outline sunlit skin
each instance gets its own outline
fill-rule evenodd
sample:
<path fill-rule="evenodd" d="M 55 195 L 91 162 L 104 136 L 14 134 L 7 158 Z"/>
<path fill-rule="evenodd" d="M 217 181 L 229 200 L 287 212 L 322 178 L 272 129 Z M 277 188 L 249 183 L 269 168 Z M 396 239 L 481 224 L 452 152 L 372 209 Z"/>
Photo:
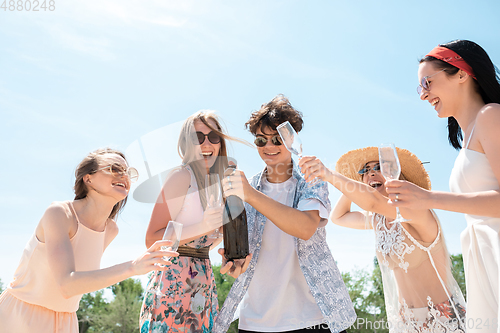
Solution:
<path fill-rule="evenodd" d="M 123 200 L 128 195 L 131 184 L 129 177 L 126 174 L 120 177 L 116 177 L 110 173 L 107 168 L 85 176 L 84 181 L 89 191 L 89 196 L 93 195 L 95 194 L 90 192 L 96 192 L 101 195 L 108 196 L 113 199 L 119 201 Z M 99 169 L 113 164 L 117 164 L 121 165 L 125 169 L 129 168 L 127 163 L 120 155 L 108 153 L 103 155 L 99 162 Z"/>
<path fill-rule="evenodd" d="M 212 144 L 206 136 L 204 142 L 200 145 L 195 145 L 199 150 L 198 155 L 199 153 L 200 158 L 204 160 L 207 171 L 209 174 L 209 169 L 213 166 L 220 152 L 221 144 L 222 143 Z M 201 121 L 195 121 L 194 124 L 195 131 L 200 132 L 207 134 L 213 131 Z M 208 118 L 208 122 L 213 128 L 217 128 L 216 123 L 212 120 Z"/>
<path fill-rule="evenodd" d="M 266 163 L 267 169 L 267 180 L 272 183 L 277 183 L 285 181 L 291 177 L 290 171 L 292 167 L 291 153 L 283 144 L 279 145 L 274 145 L 271 141 L 271 137 L 278 135 L 278 132 L 265 127 L 263 132 L 259 127 L 256 132 L 255 137 L 263 137 L 267 139 L 267 144 L 263 147 L 257 147 L 258 152 L 262 160 Z"/>
<path fill-rule="evenodd" d="M 429 76 L 428 80 L 429 84 L 429 90 L 423 89 L 420 95 L 421 100 L 427 100 L 436 111 L 439 118 L 443 118 L 451 116 L 458 106 L 456 94 L 460 93 L 460 89 L 450 89 L 450 85 L 456 88 L 458 87 L 458 75 L 451 76 L 447 75 L 445 71 L 440 72 L 440 68 L 435 67 L 434 63 L 430 62 L 424 62 L 419 65 L 418 76 L 419 84 L 424 77 Z"/>
<path fill-rule="evenodd" d="M 381 170 L 375 171 L 374 172 L 373 167 L 380 163 L 377 161 L 373 161 L 366 164 L 365 168 L 369 169 L 370 171 L 362 176 L 363 183 L 364 183 L 374 188 L 381 194 L 386 197 L 388 196 L 385 187 L 385 179 L 382 175 L 380 171 Z"/>
<path fill-rule="evenodd" d="M 423 89 L 420 95 L 421 100 L 428 101 L 435 110 L 440 118 L 454 117 L 459 123 L 467 135 L 470 129 L 469 125 L 475 122 L 478 111 L 484 106 L 484 102 L 481 97 L 476 91 L 474 85 L 474 80 L 465 71 L 459 70 L 455 75 L 448 75 L 445 71 L 438 73 L 441 69 L 436 67 L 433 62 L 424 62 L 419 65 L 418 74 L 419 84 L 424 77 L 433 75 L 429 79 L 429 90 Z"/>
<path fill-rule="evenodd" d="M 162 238 L 166 225 L 164 221 L 175 220 L 182 208 L 191 180 L 190 174 L 185 168 L 181 168 L 171 173 L 165 183 L 157 203 L 154 208 L 146 234 L 146 246 L 150 246 L 156 241 Z M 222 221 L 222 207 L 208 208 L 203 212 L 203 220 L 198 224 L 183 227 L 181 245 L 185 244 L 204 235 L 212 234 L 215 229 L 220 228 Z M 195 149 L 196 155 L 195 160 L 203 164 L 206 169 L 206 174 L 210 173 L 210 169 L 214 164 L 220 154 L 221 143 L 212 144 L 205 135 L 204 142 L 200 145 L 196 140 Z M 222 274 L 229 272 L 229 275 L 235 275 L 237 276 L 246 270 L 251 258 L 251 254 L 246 260 L 235 265 L 231 262 L 225 263 L 223 257 L 223 264 L 220 270 Z M 212 130 L 200 120 L 194 120 L 194 131 L 208 135 Z M 216 122 L 210 118 L 206 120 L 212 128 L 217 128 Z M 212 244 L 212 248 L 218 245 L 223 239 L 219 238 Z M 224 250 L 220 248 L 219 253 Z"/>
<path fill-rule="evenodd" d="M 461 69 L 457 74 L 450 77 L 443 72 L 436 75 L 430 79 L 430 89 L 422 91 L 421 99 L 433 103 L 439 117 L 454 116 L 463 132 L 464 142 L 470 141 L 467 148 L 485 155 L 497 180 L 500 180 L 500 153 L 500 138 L 498 134 L 498 124 L 500 124 L 500 105 L 495 103 L 485 104 L 475 85 L 475 80 Z M 391 180 L 386 182 L 386 190 L 391 200 L 390 205 L 415 209 L 427 209 L 434 208 L 481 216 L 500 217 L 500 194 L 496 191 L 486 191 L 474 193 L 453 193 L 425 190 L 405 181 Z M 431 61 L 420 64 L 418 74 L 419 80 L 438 71 Z M 396 195 L 400 198 L 398 202 L 393 201 Z M 475 132 L 471 137 L 473 127 Z"/>
<path fill-rule="evenodd" d="M 177 256 L 177 252 L 161 251 L 161 246 L 171 245 L 171 241 L 159 241 L 151 245 L 146 253 L 134 260 L 106 268 L 89 271 L 78 271 L 75 266 L 75 259 L 70 239 L 76 234 L 78 227 L 76 220 L 65 202 L 54 202 L 46 211 L 35 231 L 38 240 L 44 243 L 48 253 L 48 263 L 61 290 L 63 297 L 67 298 L 101 289 L 135 275 L 141 275 L 157 269 L 164 270 L 169 263 L 162 258 L 165 254 Z M 72 202 L 80 223 L 93 230 L 99 232 L 106 231 L 103 247 L 105 249 L 118 233 L 117 223 L 109 217 L 114 205 L 128 196 L 130 181 L 127 175 L 116 177 L 106 170 L 101 170 L 91 174 L 84 175 L 83 180 L 88 189 L 87 197 Z M 114 163 L 120 164 L 125 168 L 129 167 L 125 160 L 117 154 L 110 153 L 98 156 L 98 168 L 104 167 Z M 163 267 L 157 267 L 161 263 Z"/>

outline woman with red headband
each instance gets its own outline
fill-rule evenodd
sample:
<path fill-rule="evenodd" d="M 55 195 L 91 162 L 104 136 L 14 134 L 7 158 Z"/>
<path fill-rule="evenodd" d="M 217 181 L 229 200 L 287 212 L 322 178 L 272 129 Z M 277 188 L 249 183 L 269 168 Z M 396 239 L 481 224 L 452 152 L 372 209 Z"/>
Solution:
<path fill-rule="evenodd" d="M 461 149 L 451 174 L 450 183 L 451 193 L 425 190 L 405 181 L 395 180 L 386 182 L 388 195 L 394 206 L 429 209 L 433 208 L 464 213 L 467 221 L 467 228 L 461 233 L 461 239 L 466 278 L 467 298 L 467 324 L 468 332 L 499 332 L 500 249 L 500 137 L 497 132 L 500 127 L 500 83 L 496 69 L 486 52 L 474 42 L 463 40 L 457 40 L 435 48 L 420 61 L 418 75 L 421 82 L 417 89 L 421 99 L 426 100 L 434 107 L 440 118 L 448 117 L 449 141 L 454 148 Z"/>

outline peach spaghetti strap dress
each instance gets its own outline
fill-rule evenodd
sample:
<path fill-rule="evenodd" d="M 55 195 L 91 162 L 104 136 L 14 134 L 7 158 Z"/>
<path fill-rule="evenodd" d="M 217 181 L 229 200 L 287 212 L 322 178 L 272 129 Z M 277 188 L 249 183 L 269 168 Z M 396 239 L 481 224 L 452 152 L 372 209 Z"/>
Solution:
<path fill-rule="evenodd" d="M 14 332 L 19 333 L 30 333 L 34 332 L 41 333 L 78 333 L 78 322 L 76 314 L 82 295 L 77 295 L 67 299 L 63 297 L 50 268 L 48 261 L 46 245 L 38 240 L 34 233 L 25 248 L 19 265 L 14 275 L 14 279 L 0 296 L 0 333 Z M 100 262 L 104 249 L 104 243 L 106 230 L 101 233 L 88 228 L 81 224 L 71 202 L 67 202 L 68 206 L 78 225 L 77 231 L 70 241 L 74 252 L 76 271 L 83 271 L 100 269 Z"/>

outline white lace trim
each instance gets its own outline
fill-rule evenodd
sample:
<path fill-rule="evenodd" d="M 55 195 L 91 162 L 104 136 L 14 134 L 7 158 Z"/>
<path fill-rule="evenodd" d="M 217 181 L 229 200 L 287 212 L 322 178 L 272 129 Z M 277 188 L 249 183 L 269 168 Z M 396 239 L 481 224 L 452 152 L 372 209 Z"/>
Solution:
<path fill-rule="evenodd" d="M 415 249 L 415 245 L 409 245 L 404 242 L 405 237 L 401 232 L 400 228 L 404 228 L 398 223 L 394 223 L 390 229 L 387 229 L 385 223 L 386 217 L 379 214 L 374 214 L 373 216 L 374 228 L 376 232 L 376 250 L 383 255 L 383 259 L 382 263 L 386 266 L 389 267 L 389 262 L 386 257 L 387 257 L 392 253 L 396 255 L 399 260 L 398 266 L 404 270 L 407 274 L 409 263 L 404 260 L 404 255 L 412 253 Z M 378 220 L 375 226 L 375 217 Z"/>
<path fill-rule="evenodd" d="M 388 311 L 388 313 L 393 313 L 393 315 L 388 318 L 390 325 L 390 333 L 418 333 L 424 332 L 455 333 L 465 333 L 464 329 L 465 325 L 464 318 L 459 319 L 455 318 L 450 318 L 442 315 L 439 310 L 435 307 L 434 303 L 428 295 L 427 300 L 428 308 L 421 308 L 413 309 L 408 307 L 404 299 L 400 305 L 399 315 L 396 315 L 397 311 Z M 455 305 L 453 301 L 451 302 L 455 310 Z M 460 315 L 455 312 L 458 317 Z"/>

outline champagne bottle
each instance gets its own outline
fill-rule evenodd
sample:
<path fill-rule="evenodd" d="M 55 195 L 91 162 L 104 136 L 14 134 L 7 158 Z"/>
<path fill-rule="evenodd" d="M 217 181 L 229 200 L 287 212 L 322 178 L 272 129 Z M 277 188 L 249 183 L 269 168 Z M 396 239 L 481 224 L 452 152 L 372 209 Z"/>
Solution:
<path fill-rule="evenodd" d="M 223 235 L 225 255 L 227 261 L 232 261 L 236 259 L 245 259 L 249 252 L 248 232 L 246 211 L 242 200 L 238 196 L 230 195 L 226 200 L 223 215 Z M 233 169 L 237 167 L 233 165 L 228 166 Z"/>

